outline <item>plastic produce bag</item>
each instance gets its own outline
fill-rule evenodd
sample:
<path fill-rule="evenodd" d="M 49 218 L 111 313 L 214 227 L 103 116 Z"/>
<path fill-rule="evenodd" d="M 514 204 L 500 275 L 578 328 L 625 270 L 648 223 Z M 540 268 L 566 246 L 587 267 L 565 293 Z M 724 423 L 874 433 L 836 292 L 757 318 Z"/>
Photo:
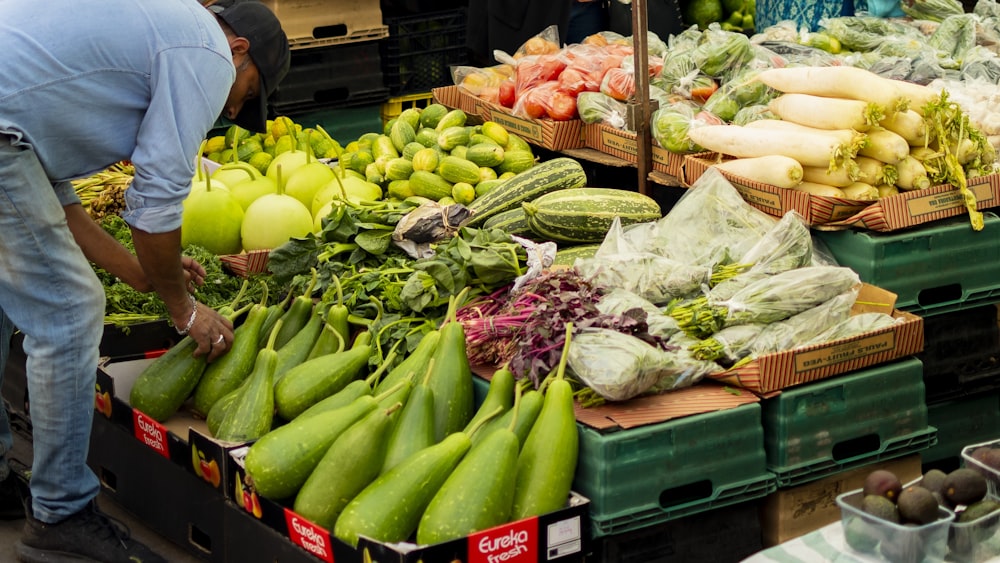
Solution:
<path fill-rule="evenodd" d="M 742 68 L 753 59 L 754 53 L 749 38 L 744 34 L 722 30 L 717 23 L 711 25 L 705 30 L 699 43 L 692 53 L 692 59 L 695 64 L 703 73 L 714 78 L 727 77 L 734 71 Z"/>
<path fill-rule="evenodd" d="M 650 118 L 650 126 L 651 134 L 656 142 L 662 147 L 677 154 L 688 154 L 705 151 L 704 149 L 692 141 L 688 136 L 688 132 L 691 128 L 704 125 L 721 124 L 722 120 L 710 113 L 702 111 L 695 103 L 685 100 L 679 100 L 669 105 L 662 106 L 653 112 Z"/>
<path fill-rule="evenodd" d="M 754 356 L 758 356 L 792 349 L 811 342 L 819 335 L 849 318 L 851 309 L 858 295 L 858 288 L 853 288 L 815 307 L 808 309 L 789 318 L 766 326 L 751 345 L 751 351 Z"/>
<path fill-rule="evenodd" d="M 667 340 L 680 330 L 675 320 L 649 301 L 627 290 L 619 288 L 613 288 L 603 295 L 597 304 L 597 308 L 601 313 L 609 315 L 622 315 L 631 310 L 640 309 L 646 313 L 647 330 L 649 334 Z"/>
<path fill-rule="evenodd" d="M 869 312 L 852 316 L 830 327 L 810 340 L 807 344 L 824 343 L 856 336 L 891 326 L 901 321 L 891 315 L 877 312 Z"/>
<path fill-rule="evenodd" d="M 587 92 L 577 94 L 577 107 L 580 118 L 584 123 L 603 123 L 618 129 L 625 129 L 627 108 L 625 104 L 601 92 Z"/>
<path fill-rule="evenodd" d="M 709 295 L 675 307 L 670 311 L 683 331 L 695 337 L 704 338 L 728 326 L 750 323 L 770 323 L 782 320 L 813 307 L 846 291 L 860 283 L 857 273 L 849 268 L 833 266 L 808 266 L 764 277 L 738 290 L 728 300 L 716 301 Z"/>
<path fill-rule="evenodd" d="M 577 259 L 574 266 L 582 275 L 593 283 L 604 287 L 625 289 L 654 304 L 662 304 L 698 291 L 700 287 L 708 282 L 711 272 L 708 268 L 686 264 L 669 258 L 648 252 L 631 252 L 607 254 L 602 255 L 599 251 L 593 258 Z"/>

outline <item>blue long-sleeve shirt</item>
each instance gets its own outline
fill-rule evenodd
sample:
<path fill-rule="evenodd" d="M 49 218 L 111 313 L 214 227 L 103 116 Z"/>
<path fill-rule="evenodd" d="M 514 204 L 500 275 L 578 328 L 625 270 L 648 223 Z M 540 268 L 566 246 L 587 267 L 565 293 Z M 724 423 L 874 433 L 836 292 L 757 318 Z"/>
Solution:
<path fill-rule="evenodd" d="M 158 234 L 180 227 L 181 203 L 190 187 L 199 146 L 220 114 L 236 76 L 227 39 L 213 15 L 195 0 L 0 0 L 0 132 L 14 139 L 14 143 L 29 145 L 36 153 L 50 181 L 65 193 L 65 181 L 90 175 L 118 161 L 130 159 L 135 167 L 135 178 L 126 193 L 125 221 L 141 230 Z"/>

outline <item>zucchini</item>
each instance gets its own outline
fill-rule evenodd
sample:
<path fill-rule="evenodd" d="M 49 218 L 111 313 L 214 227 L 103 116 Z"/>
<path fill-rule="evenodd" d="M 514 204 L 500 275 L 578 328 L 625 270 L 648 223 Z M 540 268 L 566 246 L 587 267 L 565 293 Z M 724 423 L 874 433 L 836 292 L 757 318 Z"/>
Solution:
<path fill-rule="evenodd" d="M 437 201 L 444 197 L 451 196 L 452 190 L 452 184 L 437 174 L 433 172 L 421 170 L 416 170 L 409 176 L 409 181 L 410 187 L 414 195 Z"/>
<path fill-rule="evenodd" d="M 334 536 L 355 548 L 361 535 L 382 542 L 402 542 L 410 538 L 417 528 L 422 514 L 434 495 L 468 451 L 471 445 L 469 436 L 462 432 L 455 432 L 434 445 L 418 451 L 387 472 L 379 476 L 348 503 L 336 521 L 333 530 Z"/>
<path fill-rule="evenodd" d="M 257 440 L 272 429 L 274 410 L 274 391 L 273 380 L 277 359 L 277 354 L 273 347 L 281 321 L 280 318 L 271 333 L 267 346 L 257 352 L 252 372 L 242 385 L 238 387 L 239 391 L 233 403 L 227 410 L 218 428 L 217 439 L 230 442 L 244 442 Z"/>
<path fill-rule="evenodd" d="M 511 519 L 516 520 L 549 513 L 564 507 L 568 498 L 577 463 L 579 448 L 579 439 L 574 407 L 573 390 L 565 375 L 568 352 L 572 339 L 573 323 L 567 323 L 565 340 L 558 368 L 549 376 L 542 406 L 521 449 L 516 465 L 517 472 Z"/>
<path fill-rule="evenodd" d="M 439 331 L 440 339 L 433 356 L 433 371 L 427 383 L 433 392 L 434 400 L 434 430 L 435 440 L 440 441 L 449 435 L 465 428 L 474 413 L 474 393 L 471 369 L 467 353 L 466 337 L 463 324 L 456 319 L 458 304 L 468 291 L 464 289 L 457 297 L 453 296 L 450 301 L 450 305 Z"/>
<path fill-rule="evenodd" d="M 545 194 L 533 200 L 522 203 L 529 226 L 539 237 L 559 242 L 582 243 L 594 243 L 602 241 L 616 218 L 624 225 L 653 221 L 663 217 L 659 205 L 650 197 L 631 191 L 608 188 L 597 188 L 585 187 L 574 190 Z"/>
<path fill-rule="evenodd" d="M 277 500 L 288 498 L 297 492 L 333 442 L 342 432 L 364 416 L 377 408 L 377 401 L 370 395 L 363 395 L 346 405 L 315 415 L 294 420 L 269 432 L 251 445 L 244 460 L 246 471 L 258 493 L 266 498 Z"/>
<path fill-rule="evenodd" d="M 421 379 L 413 388 L 408 399 L 400 412 L 397 424 L 390 430 L 386 440 L 386 452 L 380 474 L 388 471 L 414 453 L 435 443 L 434 434 L 433 393 L 427 382 L 433 368 L 433 360 Z"/>
<path fill-rule="evenodd" d="M 386 454 L 386 437 L 395 419 L 391 415 L 401 405 L 397 403 L 388 409 L 379 408 L 367 414 L 348 428 L 336 438 L 300 488 L 294 500 L 293 509 L 296 513 L 327 530 L 332 529 L 337 518 L 348 503 L 362 490 L 378 476 Z"/>
<path fill-rule="evenodd" d="M 199 344 L 189 336 L 185 336 L 182 340 L 153 361 L 144 369 L 135 382 L 130 392 L 130 402 L 131 406 L 157 421 L 165 421 L 177 411 L 200 381 L 207 365 L 204 357 L 194 357 L 193 353 Z"/>
<path fill-rule="evenodd" d="M 207 416 L 215 402 L 234 389 L 238 388 L 244 382 L 254 369 L 255 361 L 259 351 L 258 341 L 261 328 L 268 315 L 268 308 L 260 302 L 251 307 L 243 324 L 234 330 L 231 348 L 226 354 L 208 365 L 194 390 L 192 406 L 195 411 L 203 416 Z M 280 329 L 281 319 L 276 325 Z"/>
<path fill-rule="evenodd" d="M 577 258 L 581 258 L 586 259 L 593 258 L 601 244 L 583 244 L 558 248 L 552 266 L 564 266 L 571 267 L 574 265 Z"/>
<path fill-rule="evenodd" d="M 517 207 L 524 201 L 530 201 L 546 193 L 585 186 L 587 181 L 586 174 L 578 161 L 567 157 L 559 157 L 542 163 L 516 175 L 473 201 L 468 207 L 474 214 L 468 226 L 476 227 L 492 216 Z"/>
<path fill-rule="evenodd" d="M 290 369 L 283 375 L 274 388 L 277 411 L 282 418 L 290 421 L 314 404 L 332 395 L 342 389 L 359 375 L 368 362 L 372 349 L 370 344 L 356 345 L 349 349 L 309 360 Z"/>

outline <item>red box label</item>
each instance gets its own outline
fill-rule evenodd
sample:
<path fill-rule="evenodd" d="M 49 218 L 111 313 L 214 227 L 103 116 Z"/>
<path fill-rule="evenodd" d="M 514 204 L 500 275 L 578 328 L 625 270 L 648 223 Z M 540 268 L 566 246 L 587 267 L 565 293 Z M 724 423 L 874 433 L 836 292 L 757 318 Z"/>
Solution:
<path fill-rule="evenodd" d="M 317 557 L 329 563 L 334 562 L 330 536 L 326 530 L 301 517 L 293 511 L 286 509 L 285 514 L 289 537 L 292 541 Z"/>
<path fill-rule="evenodd" d="M 529 518 L 473 534 L 468 537 L 468 563 L 534 563 L 538 561 L 538 523 L 537 518 Z"/>
<path fill-rule="evenodd" d="M 155 450 L 159 454 L 169 459 L 169 451 L 167 439 L 168 431 L 166 427 L 136 409 L 133 409 L 134 429 L 135 437 L 141 442 Z"/>

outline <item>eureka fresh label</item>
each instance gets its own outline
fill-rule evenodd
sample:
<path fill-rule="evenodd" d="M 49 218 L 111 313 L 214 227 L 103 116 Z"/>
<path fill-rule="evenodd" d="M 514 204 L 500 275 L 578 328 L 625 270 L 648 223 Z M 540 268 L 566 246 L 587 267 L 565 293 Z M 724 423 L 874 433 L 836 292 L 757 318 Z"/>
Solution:
<path fill-rule="evenodd" d="M 330 536 L 326 530 L 303 518 L 291 510 L 286 509 L 285 514 L 289 537 L 291 541 L 322 560 L 330 563 L 334 562 Z"/>
<path fill-rule="evenodd" d="M 538 520 L 533 517 L 490 529 L 470 535 L 468 539 L 468 563 L 534 563 L 538 561 Z"/>
<path fill-rule="evenodd" d="M 166 427 L 154 420 L 137 409 L 133 409 L 133 422 L 134 434 L 137 439 L 154 450 L 161 455 L 167 458 L 170 457 L 168 445 L 168 431 Z"/>

